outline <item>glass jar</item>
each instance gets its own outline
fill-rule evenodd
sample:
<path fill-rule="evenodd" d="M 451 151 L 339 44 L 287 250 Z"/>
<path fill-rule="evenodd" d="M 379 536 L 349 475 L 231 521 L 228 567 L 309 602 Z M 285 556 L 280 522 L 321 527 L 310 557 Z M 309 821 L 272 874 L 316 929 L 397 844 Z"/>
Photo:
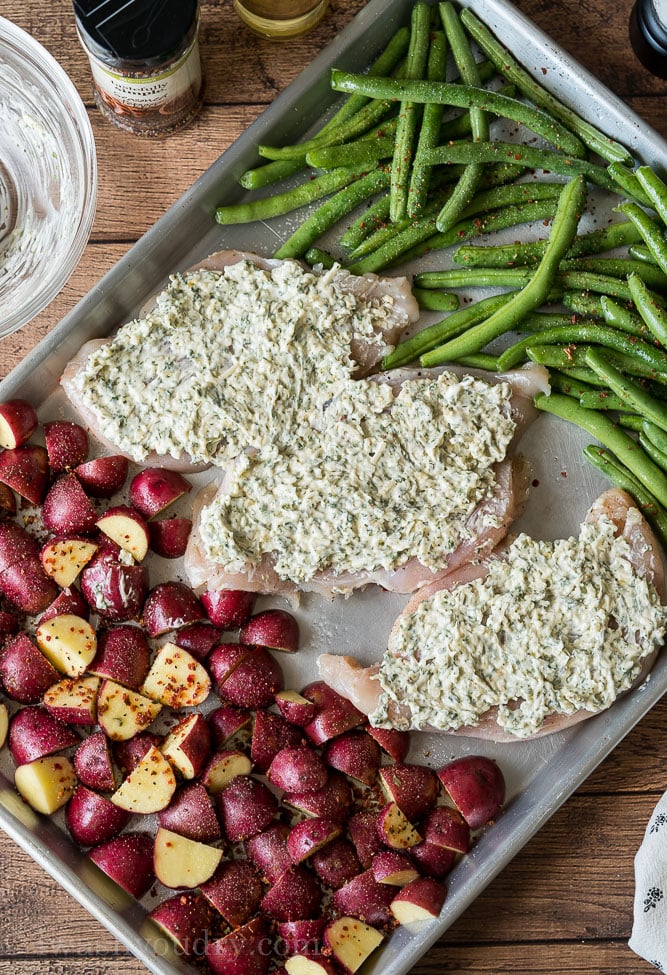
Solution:
<path fill-rule="evenodd" d="M 271 39 L 287 39 L 311 29 L 322 20 L 328 8 L 328 0 L 233 0 L 233 6 L 239 16 L 254 32 Z"/>
<path fill-rule="evenodd" d="M 102 4 L 97 0 L 73 0 L 79 38 L 89 58 L 93 77 L 95 101 L 105 117 L 124 130 L 148 137 L 164 136 L 188 124 L 197 114 L 202 104 L 203 83 L 198 43 L 199 19 L 199 0 L 128 0 L 108 0 Z"/>
<path fill-rule="evenodd" d="M 667 0 L 637 0 L 631 12 L 629 32 L 631 43 L 635 54 L 647 70 L 659 77 L 667 79 Z"/>

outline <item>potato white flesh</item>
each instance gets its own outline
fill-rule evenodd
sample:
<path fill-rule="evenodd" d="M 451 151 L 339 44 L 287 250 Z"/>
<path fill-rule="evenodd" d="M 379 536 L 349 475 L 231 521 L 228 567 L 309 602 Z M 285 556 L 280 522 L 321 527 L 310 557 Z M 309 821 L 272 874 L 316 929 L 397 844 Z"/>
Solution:
<path fill-rule="evenodd" d="M 187 651 L 171 643 L 166 643 L 158 651 L 142 688 L 143 693 L 153 699 L 174 708 L 179 708 L 200 705 L 207 697 L 211 688 L 211 679 L 202 665 Z"/>
<path fill-rule="evenodd" d="M 128 740 L 147 728 L 155 719 L 161 711 L 161 704 L 139 693 L 110 680 L 104 680 L 100 688 L 97 703 L 98 722 L 105 733 L 111 740 L 118 741 Z"/>
<path fill-rule="evenodd" d="M 199 775 L 207 760 L 210 749 L 210 733 L 207 723 L 201 714 L 195 713 L 184 719 L 168 733 L 160 747 L 162 752 L 185 779 L 192 779 Z"/>
<path fill-rule="evenodd" d="M 35 639 L 39 648 L 55 668 L 70 677 L 81 677 L 95 656 L 97 643 L 95 631 L 88 621 L 76 615 L 66 613 L 51 618 L 39 625 L 35 634 Z"/>
<path fill-rule="evenodd" d="M 222 850 L 201 842 L 193 840 L 161 827 L 157 831 L 155 839 L 154 866 L 157 879 L 166 886 L 172 888 L 194 888 L 209 880 L 217 868 L 222 857 Z"/>
<path fill-rule="evenodd" d="M 353 917 L 347 916 L 341 916 L 326 927 L 325 934 L 325 940 L 335 959 L 347 973 L 355 973 L 372 953 L 379 947 L 383 939 L 381 932 L 367 924 Z"/>
<path fill-rule="evenodd" d="M 240 775 L 245 776 L 249 775 L 252 769 L 252 764 L 247 755 L 239 751 L 228 750 L 215 753 L 208 762 L 202 774 L 202 781 L 211 794 L 216 794 L 222 791 L 235 777 Z"/>
<path fill-rule="evenodd" d="M 4 745 L 7 739 L 8 727 L 9 724 L 7 707 L 4 703 L 0 703 L 0 750 Z"/>
<path fill-rule="evenodd" d="M 98 690 L 101 682 L 97 676 L 85 676 L 80 678 L 66 678 L 48 688 L 43 697 L 43 702 L 45 706 L 54 716 L 67 723 L 82 725 L 92 725 L 96 723 L 97 701 Z"/>
<path fill-rule="evenodd" d="M 158 812 L 169 804 L 176 788 L 176 778 L 170 764 L 157 747 L 153 746 L 111 797 L 111 801 L 116 805 L 130 812 L 146 814 Z"/>
<path fill-rule="evenodd" d="M 79 539 L 53 539 L 45 545 L 41 552 L 41 559 L 44 570 L 61 588 L 67 588 L 75 582 L 81 570 L 90 560 L 98 549 L 96 542 Z"/>
<path fill-rule="evenodd" d="M 34 810 L 49 816 L 66 804 L 73 794 L 77 783 L 76 775 L 71 761 L 66 756 L 54 755 L 37 759 L 29 763 L 18 766 L 15 772 L 15 784 L 18 791 Z"/>

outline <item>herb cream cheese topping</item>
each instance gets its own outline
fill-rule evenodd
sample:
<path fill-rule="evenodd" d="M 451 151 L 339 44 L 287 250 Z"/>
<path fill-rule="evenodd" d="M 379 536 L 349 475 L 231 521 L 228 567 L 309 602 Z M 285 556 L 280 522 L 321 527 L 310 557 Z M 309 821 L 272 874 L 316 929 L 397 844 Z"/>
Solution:
<path fill-rule="evenodd" d="M 279 577 L 302 584 L 320 572 L 340 573 L 392 569 L 415 557 L 431 569 L 441 568 L 450 552 L 467 536 L 465 521 L 494 488 L 494 464 L 504 458 L 515 428 L 509 405 L 511 386 L 443 373 L 435 378 L 406 380 L 398 386 L 376 379 L 352 379 L 356 366 L 350 350 L 356 345 L 377 344 L 392 313 L 392 299 L 363 300 L 335 288 L 335 273 L 313 274 L 290 261 L 266 271 L 245 260 L 219 271 L 200 271 L 174 276 L 152 312 L 120 329 L 113 341 L 91 355 L 74 380 L 84 404 L 95 413 L 108 439 L 139 461 L 150 451 L 178 456 L 185 451 L 195 462 L 208 461 L 227 470 L 222 489 L 201 514 L 200 532 L 208 557 L 230 572 L 243 572 L 269 555 Z"/>
<path fill-rule="evenodd" d="M 633 685 L 641 670 L 644 657 L 660 645 L 664 637 L 667 614 L 654 587 L 631 566 L 628 542 L 614 535 L 614 524 L 605 516 L 595 523 L 583 523 L 580 537 L 552 542 L 537 541 L 522 534 L 509 546 L 506 559 L 490 561 L 488 576 L 447 591 L 440 591 L 403 618 L 380 667 L 381 700 L 370 721 L 380 726 L 387 725 L 391 701 L 410 706 L 412 727 L 447 730 L 475 724 L 489 708 L 497 707 L 497 724 L 518 738 L 535 734 L 548 714 L 603 710 Z M 642 517 L 636 509 L 629 509 L 628 520 Z"/>

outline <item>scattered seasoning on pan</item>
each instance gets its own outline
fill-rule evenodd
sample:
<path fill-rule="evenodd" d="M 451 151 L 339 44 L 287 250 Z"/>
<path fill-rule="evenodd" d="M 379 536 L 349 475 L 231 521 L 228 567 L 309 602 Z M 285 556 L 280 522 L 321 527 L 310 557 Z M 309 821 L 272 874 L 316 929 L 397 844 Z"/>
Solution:
<path fill-rule="evenodd" d="M 188 124 L 197 114 L 202 104 L 203 84 L 198 44 L 199 4 L 196 0 L 74 0 L 74 8 L 80 40 L 89 57 L 93 77 L 95 102 L 105 117 L 124 130 L 147 137 L 164 136 Z"/>

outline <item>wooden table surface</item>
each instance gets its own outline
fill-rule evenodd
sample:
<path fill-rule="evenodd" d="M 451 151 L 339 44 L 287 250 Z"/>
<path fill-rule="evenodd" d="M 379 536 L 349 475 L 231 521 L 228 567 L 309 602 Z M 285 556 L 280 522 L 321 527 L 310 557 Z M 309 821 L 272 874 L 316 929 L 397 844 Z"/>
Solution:
<path fill-rule="evenodd" d="M 653 807 L 667 785 L 665 753 L 666 701 L 647 716 L 414 969 L 415 975 L 512 972 L 516 975 L 595 973 L 637 975 L 654 970 L 626 947 L 632 924 L 633 859 Z M 145 141 L 124 133 L 104 120 L 94 106 L 87 60 L 76 39 L 70 0 L 0 0 L 0 13 L 34 35 L 58 59 L 77 86 L 87 106 L 95 134 L 99 164 L 99 202 L 91 240 L 76 271 L 55 301 L 24 330 L 0 341 L 0 375 L 5 376 L 26 354 L 312 59 L 363 6 L 363 0 L 334 0 L 325 21 L 308 35 L 283 44 L 256 38 L 236 19 L 229 0 L 203 0 L 201 50 L 207 81 L 205 109 L 194 125 L 162 142 Z M 84 975 L 141 975 L 147 970 L 0 831 L 0 972 Z M 667 138 L 667 85 L 644 71 L 629 47 L 627 25 L 632 0 L 514 0 L 519 7 L 660 133 Z"/>

